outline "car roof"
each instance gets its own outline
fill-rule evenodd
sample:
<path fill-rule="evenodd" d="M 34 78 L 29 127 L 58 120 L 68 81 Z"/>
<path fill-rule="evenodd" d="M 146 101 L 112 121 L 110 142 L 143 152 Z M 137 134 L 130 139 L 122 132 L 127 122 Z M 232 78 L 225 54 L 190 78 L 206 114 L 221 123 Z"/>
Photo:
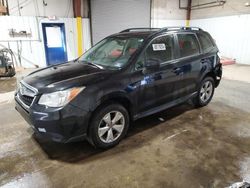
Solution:
<path fill-rule="evenodd" d="M 146 38 L 151 35 L 155 33 L 155 31 L 133 31 L 129 32 L 122 32 L 111 35 L 110 37 L 120 37 L 124 38 L 122 37 L 126 38 L 135 37 L 142 38 Z"/>
<path fill-rule="evenodd" d="M 155 28 L 131 28 L 127 29 L 115 34 L 114 34 L 109 37 L 123 37 L 121 38 L 137 37 L 144 38 L 144 39 L 151 36 L 163 33 L 172 32 L 195 32 L 193 33 L 200 32 L 204 32 L 201 28 L 195 27 L 187 27 L 179 26 L 175 26 L 173 27 Z"/>

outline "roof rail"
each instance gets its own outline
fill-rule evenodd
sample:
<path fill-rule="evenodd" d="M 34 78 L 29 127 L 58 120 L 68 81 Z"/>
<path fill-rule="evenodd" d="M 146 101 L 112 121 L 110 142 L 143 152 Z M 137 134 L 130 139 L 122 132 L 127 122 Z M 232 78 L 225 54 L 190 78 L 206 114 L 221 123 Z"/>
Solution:
<path fill-rule="evenodd" d="M 202 31 L 202 29 L 198 27 L 192 27 L 178 26 L 173 26 L 169 27 L 165 27 L 160 29 L 159 32 L 161 32 L 173 30 L 198 30 Z"/>
<path fill-rule="evenodd" d="M 147 31 L 150 30 L 148 31 L 155 30 L 161 30 L 161 28 L 128 28 L 130 29 L 126 29 L 120 32 L 121 33 L 135 31 L 139 30 L 143 30 Z"/>
<path fill-rule="evenodd" d="M 204 31 L 200 28 L 198 27 L 194 27 L 178 26 L 169 26 L 171 27 L 155 28 L 129 28 L 122 31 L 120 33 L 135 31 L 141 30 L 142 31 L 157 31 L 151 35 L 153 35 L 157 33 L 165 32 L 173 30 L 181 30 L 186 31 L 191 30 L 195 30 Z"/>

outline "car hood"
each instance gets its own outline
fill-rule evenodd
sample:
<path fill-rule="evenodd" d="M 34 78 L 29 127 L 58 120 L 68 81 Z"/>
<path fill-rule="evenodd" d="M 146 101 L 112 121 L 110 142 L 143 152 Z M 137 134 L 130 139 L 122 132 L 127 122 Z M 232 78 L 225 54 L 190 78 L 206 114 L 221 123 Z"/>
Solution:
<path fill-rule="evenodd" d="M 55 91 L 56 90 L 62 90 L 67 88 L 81 86 L 85 86 L 92 83 L 105 78 L 105 77 L 112 71 L 99 68 L 93 65 L 79 62 L 68 62 L 70 63 L 66 63 L 58 65 L 52 66 L 35 71 L 30 74 L 23 79 L 24 82 L 37 89 L 39 92 L 51 90 Z"/>

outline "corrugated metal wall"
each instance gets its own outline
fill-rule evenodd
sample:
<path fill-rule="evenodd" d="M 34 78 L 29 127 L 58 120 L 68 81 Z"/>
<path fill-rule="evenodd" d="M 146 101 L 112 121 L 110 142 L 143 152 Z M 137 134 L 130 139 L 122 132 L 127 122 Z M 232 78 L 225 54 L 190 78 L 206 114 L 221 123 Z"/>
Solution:
<path fill-rule="evenodd" d="M 249 53 L 250 45 L 250 14 L 246 15 L 242 15 L 222 17 L 203 19 L 191 20 L 191 26 L 196 26 L 200 27 L 209 32 L 216 41 L 220 51 L 221 55 L 231 58 L 235 58 L 237 63 L 246 64 L 250 64 L 250 51 Z"/>
<path fill-rule="evenodd" d="M 76 59 L 77 55 L 77 39 L 76 22 L 76 18 L 60 18 L 54 22 L 44 18 L 34 17 L 5 16 L 0 18 L 0 26 L 1 24 L 0 31 L 1 35 L 0 36 L 0 49 L 2 46 L 9 47 L 17 54 L 18 48 L 22 50 L 22 66 L 26 68 L 34 67 L 33 63 L 41 67 L 46 66 L 45 54 L 44 49 L 43 38 L 42 34 L 41 23 L 48 22 L 65 23 L 65 29 L 67 45 L 68 60 Z M 84 52 L 91 47 L 90 28 L 89 19 L 83 19 L 82 24 L 83 22 L 83 46 Z M 33 37 L 29 38 L 14 38 L 10 37 L 8 33 L 12 27 L 18 31 L 23 30 L 31 31 Z"/>
<path fill-rule="evenodd" d="M 91 8 L 93 39 L 93 43 L 95 44 L 101 40 L 109 35 L 116 33 L 128 28 L 137 27 L 150 27 L 150 0 L 115 0 L 117 1 L 111 0 L 91 0 Z"/>

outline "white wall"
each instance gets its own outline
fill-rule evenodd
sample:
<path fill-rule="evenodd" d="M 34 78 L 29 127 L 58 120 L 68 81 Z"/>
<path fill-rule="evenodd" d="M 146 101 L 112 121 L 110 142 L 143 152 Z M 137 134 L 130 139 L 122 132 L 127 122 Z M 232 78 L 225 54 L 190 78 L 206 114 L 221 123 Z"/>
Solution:
<path fill-rule="evenodd" d="M 9 0 L 9 11 L 11 16 L 19 16 L 18 5 L 18 1 L 19 1 L 20 12 L 21 16 L 51 16 L 55 15 L 58 17 L 73 17 L 73 9 L 72 0 L 45 0 L 48 6 L 44 6 L 42 0 L 13 0 Z"/>
<path fill-rule="evenodd" d="M 236 59 L 237 63 L 250 64 L 250 51 L 249 53 L 250 45 L 250 7 L 245 7 L 244 3 L 248 2 L 244 0 L 227 0 L 225 5 L 218 7 L 208 8 L 197 10 L 192 10 L 191 15 L 191 20 L 190 22 L 191 26 L 196 26 L 200 27 L 209 32 L 216 41 L 220 51 L 221 55 L 227 57 Z M 154 27 L 181 26 L 185 26 L 186 10 L 179 10 L 178 0 L 152 0 L 152 13 L 151 26 Z M 211 0 L 193 0 L 192 5 L 204 3 L 211 2 Z M 186 6 L 187 0 L 181 0 L 182 6 Z M 225 16 L 226 15 L 235 15 L 233 16 Z M 219 17 L 217 16 L 223 16 L 225 17 Z"/>
<path fill-rule="evenodd" d="M 242 15 L 222 17 L 203 19 L 191 20 L 191 26 L 197 26 L 209 32 L 216 41 L 220 51 L 221 55 L 226 57 L 235 58 L 237 63 L 246 64 L 250 64 L 250 51 L 249 53 L 250 45 L 250 14 L 246 15 Z"/>
<path fill-rule="evenodd" d="M 184 26 L 185 24 L 186 14 L 186 10 L 180 9 L 179 8 L 179 1 L 177 0 L 153 0 L 152 3 L 151 12 L 152 10 L 151 17 L 151 27 L 158 27 L 177 26 Z M 187 6 L 187 0 L 181 0 L 181 6 Z"/>
<path fill-rule="evenodd" d="M 168 27 L 173 26 L 185 26 L 185 20 L 179 20 L 163 19 L 160 19 L 156 20 L 151 20 L 151 27 L 156 28 Z"/>
<path fill-rule="evenodd" d="M 152 3 L 152 12 L 151 17 L 154 21 L 154 19 L 159 20 L 182 20 L 186 18 L 186 10 L 180 9 L 179 8 L 179 1 L 177 0 L 153 0 Z M 181 6 L 187 7 L 187 0 L 181 0 Z"/>
<path fill-rule="evenodd" d="M 192 10 L 191 17 L 191 19 L 199 19 L 215 17 L 228 16 L 246 14 L 250 14 L 250 7 L 246 7 L 245 4 L 246 2 L 250 2 L 249 0 L 226 0 L 226 3 L 222 6 L 218 6 L 209 8 L 194 10 Z M 193 6 L 196 5 L 210 2 L 213 0 L 192 0 L 192 4 Z"/>
<path fill-rule="evenodd" d="M 65 28 L 67 47 L 68 60 L 76 59 L 77 55 L 77 43 L 76 18 L 60 18 L 55 21 L 51 21 L 46 18 L 37 17 L 3 16 L 0 19 L 0 26 L 1 24 L 0 31 L 1 35 L 0 36 L 0 48 L 4 47 L 10 47 L 15 54 L 17 54 L 17 46 L 22 47 L 22 66 L 26 68 L 34 67 L 34 64 L 40 67 L 46 67 L 46 62 L 41 24 L 41 23 L 46 22 L 50 22 L 63 23 L 65 24 Z M 90 48 L 91 44 L 90 39 L 90 30 L 89 19 L 82 19 L 83 27 L 83 47 L 84 51 Z M 32 38 L 13 38 L 9 37 L 8 32 L 9 28 L 14 28 L 18 30 L 27 30 L 32 32 Z"/>

